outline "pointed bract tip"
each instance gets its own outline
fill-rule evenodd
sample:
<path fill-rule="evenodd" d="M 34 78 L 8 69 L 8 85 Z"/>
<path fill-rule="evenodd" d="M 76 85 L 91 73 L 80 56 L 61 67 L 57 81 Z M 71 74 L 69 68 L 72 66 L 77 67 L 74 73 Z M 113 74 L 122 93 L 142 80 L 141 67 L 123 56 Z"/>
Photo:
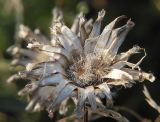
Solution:
<path fill-rule="evenodd" d="M 130 27 L 134 27 L 135 25 L 135 24 L 132 20 L 131 22 L 131 17 L 127 22 L 127 24 L 126 25 Z"/>

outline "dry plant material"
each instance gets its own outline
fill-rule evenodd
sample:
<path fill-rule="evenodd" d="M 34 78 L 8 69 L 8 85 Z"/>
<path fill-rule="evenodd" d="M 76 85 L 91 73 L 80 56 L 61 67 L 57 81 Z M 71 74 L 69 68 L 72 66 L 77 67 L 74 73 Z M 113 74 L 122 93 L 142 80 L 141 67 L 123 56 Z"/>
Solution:
<path fill-rule="evenodd" d="M 146 55 L 145 50 L 139 46 L 135 46 L 127 51 L 118 54 L 118 50 L 128 33 L 135 25 L 130 19 L 123 26 L 116 28 L 115 25 L 127 16 L 120 16 L 104 27 L 101 33 L 101 23 L 105 15 L 105 10 L 98 11 L 98 16 L 94 23 L 90 20 L 86 20 L 83 14 L 81 13 L 76 17 L 71 28 L 71 29 L 66 26 L 63 20 L 63 13 L 57 8 L 53 10 L 53 20 L 51 28 L 51 37 L 49 38 L 41 34 L 39 30 L 32 31 L 26 26 L 20 25 L 18 34 L 20 39 L 26 40 L 27 44 L 27 48 L 23 48 L 15 46 L 10 47 L 8 51 L 15 57 L 11 64 L 14 66 L 23 65 L 27 70 L 22 71 L 8 79 L 8 83 L 18 79 L 28 79 L 29 83 L 18 93 L 21 96 L 30 95 L 31 99 L 26 109 L 32 111 L 39 111 L 45 108 L 49 111 L 49 117 L 53 117 L 56 110 L 59 110 L 61 114 L 65 114 L 67 111 L 67 103 L 69 99 L 72 99 L 76 106 L 75 110 L 77 117 L 81 118 L 84 114 L 84 105 L 86 104 L 90 105 L 91 111 L 99 113 L 107 117 L 111 117 L 117 120 L 129 121 L 113 110 L 106 109 L 106 107 L 111 107 L 113 104 L 112 94 L 111 90 L 118 86 L 131 87 L 135 81 L 141 82 L 145 80 L 154 81 L 155 77 L 150 73 L 143 72 L 139 66 Z M 145 55 L 136 63 L 129 62 L 128 60 L 132 55 L 143 51 Z M 106 104 L 103 104 L 101 99 L 106 98 Z"/>
<path fill-rule="evenodd" d="M 153 108 L 160 114 L 160 106 L 154 101 L 149 92 L 146 86 L 144 86 L 144 88 L 143 92 L 146 98 L 145 100 L 146 100 L 149 105 Z"/>

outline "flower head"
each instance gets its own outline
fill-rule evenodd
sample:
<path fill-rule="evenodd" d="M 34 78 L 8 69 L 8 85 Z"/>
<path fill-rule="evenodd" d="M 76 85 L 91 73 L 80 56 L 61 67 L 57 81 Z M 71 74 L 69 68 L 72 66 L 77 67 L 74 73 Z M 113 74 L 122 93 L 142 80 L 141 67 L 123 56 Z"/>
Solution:
<path fill-rule="evenodd" d="M 151 73 L 147 73 L 141 70 L 139 66 L 145 56 L 137 63 L 132 63 L 128 61 L 131 56 L 142 51 L 146 54 L 144 49 L 139 47 L 140 46 L 135 46 L 127 51 L 126 52 L 118 53 L 119 48 L 123 42 L 128 32 L 133 28 L 135 24 L 129 19 L 126 24 L 118 28 L 114 26 L 122 19 L 127 17 L 123 16 L 118 17 L 113 21 L 104 27 L 101 33 L 101 23 L 105 15 L 105 11 L 103 10 L 98 13 L 98 17 L 92 25 L 92 20 L 87 21 L 84 17 L 82 13 L 77 16 L 75 20 L 71 29 L 66 26 L 63 21 L 63 17 L 62 12 L 56 9 L 53 13 L 54 13 L 54 17 L 53 22 L 51 29 L 51 40 L 50 40 L 39 33 L 39 31 L 32 32 L 29 28 L 22 25 L 20 27 L 19 36 L 27 41 L 28 45 L 28 49 L 19 48 L 15 46 L 9 49 L 12 54 L 16 55 L 20 55 L 18 59 L 11 64 L 20 64 L 26 67 L 26 70 L 19 73 L 19 75 L 15 75 L 10 78 L 9 81 L 20 78 L 26 78 L 30 80 L 30 84 L 26 85 L 24 89 L 19 92 L 19 95 L 32 94 L 32 99 L 27 107 L 27 109 L 35 110 L 45 108 L 49 111 L 50 115 L 60 106 L 61 113 L 65 113 L 67 110 L 65 106 L 67 103 L 68 99 L 72 99 L 76 106 L 76 113 L 80 118 L 84 113 L 83 108 L 85 104 L 88 104 L 94 112 L 98 108 L 105 108 L 105 106 L 112 106 L 112 88 L 118 86 L 131 87 L 135 81 L 141 81 L 148 80 L 152 82 L 156 79 Z M 101 98 L 106 98 L 106 104 L 104 105 L 101 100 Z"/>

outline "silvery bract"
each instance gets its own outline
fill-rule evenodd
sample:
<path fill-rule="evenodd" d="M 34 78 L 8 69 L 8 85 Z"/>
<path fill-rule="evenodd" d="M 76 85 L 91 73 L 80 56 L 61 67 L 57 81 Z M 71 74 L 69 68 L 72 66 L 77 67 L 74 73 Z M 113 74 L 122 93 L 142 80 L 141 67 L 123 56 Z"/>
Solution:
<path fill-rule="evenodd" d="M 96 111 L 98 109 L 105 108 L 112 105 L 112 89 L 118 86 L 131 87 L 134 82 L 148 80 L 152 82 L 156 79 L 151 73 L 147 73 L 141 70 L 139 66 L 145 56 L 141 58 L 138 63 L 132 63 L 127 60 L 134 54 L 142 52 L 146 55 L 145 50 L 139 46 L 135 46 L 127 51 L 126 52 L 118 53 L 119 48 L 123 42 L 128 32 L 136 25 L 129 19 L 126 24 L 116 29 L 115 26 L 121 19 L 127 18 L 123 16 L 118 17 L 113 21 L 104 27 L 101 33 L 101 23 L 105 14 L 104 10 L 100 11 L 97 18 L 93 24 L 92 19 L 87 21 L 81 13 L 76 17 L 71 28 L 69 28 L 64 24 L 62 12 L 58 9 L 54 9 L 53 13 L 54 15 L 51 30 L 51 36 L 49 39 L 43 35 L 36 29 L 34 33 L 27 27 L 22 24 L 19 28 L 19 38 L 27 41 L 28 45 L 27 46 L 28 49 L 17 46 L 11 46 L 8 50 L 15 58 L 11 64 L 15 66 L 20 65 L 25 66 L 26 70 L 18 72 L 20 73 L 12 76 L 8 79 L 8 83 L 18 79 L 29 79 L 29 83 L 17 94 L 22 95 L 29 95 L 33 96 L 25 110 L 37 111 L 46 108 L 51 116 L 55 110 L 59 109 L 60 113 L 63 114 L 67 111 L 67 100 L 72 99 L 76 106 L 75 110 L 78 117 L 82 117 L 84 113 L 84 105 L 90 106 L 92 111 Z M 101 98 L 106 98 L 106 104 L 102 104 Z"/>

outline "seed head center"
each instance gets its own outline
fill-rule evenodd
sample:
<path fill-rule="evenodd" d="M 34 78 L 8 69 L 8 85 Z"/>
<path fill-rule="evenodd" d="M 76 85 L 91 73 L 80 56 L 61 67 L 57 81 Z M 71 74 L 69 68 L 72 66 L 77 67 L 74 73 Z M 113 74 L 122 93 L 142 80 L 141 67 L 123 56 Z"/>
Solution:
<path fill-rule="evenodd" d="M 97 82 L 101 82 L 102 81 L 101 77 L 105 74 L 106 74 L 107 69 L 106 71 L 103 60 L 99 57 L 96 57 L 98 56 L 91 54 L 93 55 L 88 55 L 84 57 L 82 57 L 76 60 L 74 60 L 73 64 L 69 67 L 68 74 L 69 74 L 69 78 L 75 82 L 77 84 L 81 86 L 87 86 L 97 84 Z"/>

